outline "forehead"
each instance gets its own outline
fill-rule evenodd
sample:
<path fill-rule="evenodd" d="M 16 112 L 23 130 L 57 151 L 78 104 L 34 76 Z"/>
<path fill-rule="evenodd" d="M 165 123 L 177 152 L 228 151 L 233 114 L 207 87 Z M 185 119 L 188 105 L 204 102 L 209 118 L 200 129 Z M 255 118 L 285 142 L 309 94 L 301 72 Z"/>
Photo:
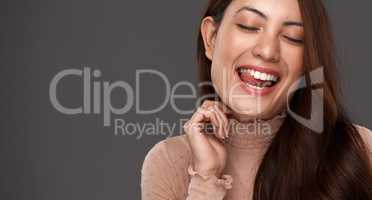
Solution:
<path fill-rule="evenodd" d="M 283 21 L 287 20 L 302 21 L 301 16 L 300 8 L 297 0 L 233 0 L 226 11 L 226 15 L 232 16 L 239 10 L 244 6 L 248 6 L 257 9 L 263 13 L 267 16 L 269 20 L 276 20 Z"/>

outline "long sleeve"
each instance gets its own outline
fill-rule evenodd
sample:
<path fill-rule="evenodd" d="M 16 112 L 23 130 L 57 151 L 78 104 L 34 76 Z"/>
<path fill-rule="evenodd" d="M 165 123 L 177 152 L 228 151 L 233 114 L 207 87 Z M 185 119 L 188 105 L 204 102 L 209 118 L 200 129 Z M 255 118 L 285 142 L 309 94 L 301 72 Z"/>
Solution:
<path fill-rule="evenodd" d="M 183 146 L 174 142 L 175 139 L 169 141 L 165 140 L 158 143 L 149 151 L 144 160 L 141 172 L 141 192 L 142 200 L 207 200 L 222 200 L 226 194 L 227 189 L 231 187 L 232 178 L 227 175 L 223 176 L 223 180 L 214 176 L 206 178 L 199 175 L 189 168 L 190 165 L 185 166 L 185 159 L 189 160 L 190 155 L 177 155 L 184 151 L 180 150 Z M 183 180 L 177 178 L 180 174 L 186 177 L 184 180 L 189 181 L 185 184 L 178 180 Z"/>

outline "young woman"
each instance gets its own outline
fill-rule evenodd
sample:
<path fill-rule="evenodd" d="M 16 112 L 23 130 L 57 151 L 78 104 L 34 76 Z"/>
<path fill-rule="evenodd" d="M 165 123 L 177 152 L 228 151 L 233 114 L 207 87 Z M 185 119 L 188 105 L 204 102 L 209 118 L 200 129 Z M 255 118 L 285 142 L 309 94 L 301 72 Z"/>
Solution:
<path fill-rule="evenodd" d="M 156 144 L 147 155 L 143 164 L 141 185 L 143 200 L 202 200 L 218 199 L 239 200 L 247 199 L 262 200 L 292 200 L 297 199 L 326 200 L 372 200 L 372 176 L 371 169 L 372 132 L 366 128 L 353 124 L 343 110 L 337 95 L 334 54 L 330 26 L 322 0 L 210 0 L 201 24 L 198 47 L 199 74 L 202 81 L 212 81 L 214 88 L 204 88 L 203 94 L 217 94 L 219 101 L 205 101 L 184 126 L 185 135 L 169 138 Z M 321 119 L 319 123 L 308 124 L 297 116 L 314 117 L 311 113 L 315 113 L 315 121 Z M 299 81 L 302 76 L 305 81 L 305 88 L 292 90 L 293 86 L 301 88 Z M 314 72 L 320 69 L 324 72 L 321 76 L 315 72 L 315 79 L 323 81 L 313 84 Z M 211 135 L 205 128 L 207 122 L 212 124 L 214 128 Z M 324 98 L 314 105 L 314 95 Z"/>

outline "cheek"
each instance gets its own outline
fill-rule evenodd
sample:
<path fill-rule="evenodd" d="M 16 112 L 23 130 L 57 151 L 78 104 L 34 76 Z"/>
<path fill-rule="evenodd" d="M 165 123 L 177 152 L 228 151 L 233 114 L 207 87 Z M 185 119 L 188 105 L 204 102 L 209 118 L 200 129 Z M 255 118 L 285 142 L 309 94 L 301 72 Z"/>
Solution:
<path fill-rule="evenodd" d="M 236 37 L 233 31 L 226 29 L 228 28 L 220 27 L 213 52 L 212 61 L 212 65 L 211 72 L 212 82 L 217 92 L 221 94 L 222 90 L 223 84 L 224 79 L 229 78 L 233 71 L 234 65 L 236 59 L 239 55 L 241 51 L 242 47 L 242 43 L 241 39 Z M 229 81 L 228 79 L 224 81 Z"/>
<path fill-rule="evenodd" d="M 288 47 L 288 48 L 283 50 L 283 58 L 285 61 L 288 67 L 288 77 L 292 79 L 298 78 L 303 72 L 304 71 L 303 60 L 303 48 L 297 47 Z"/>
<path fill-rule="evenodd" d="M 222 63 L 227 67 L 233 67 L 233 65 L 240 56 L 245 52 L 246 52 L 254 46 L 255 42 L 255 37 L 248 37 L 242 33 L 232 26 L 230 26 L 221 30 L 218 34 L 214 54 L 214 58 L 219 59 L 218 62 Z"/>
<path fill-rule="evenodd" d="M 246 52 L 248 52 L 254 46 L 256 37 L 248 37 L 232 27 L 233 26 L 227 27 L 220 27 L 216 40 L 215 47 L 213 52 L 212 67 L 212 79 L 214 83 L 220 81 L 217 79 L 221 79 L 222 74 L 227 75 L 229 78 L 232 72 L 233 73 L 234 66 L 239 58 Z"/>

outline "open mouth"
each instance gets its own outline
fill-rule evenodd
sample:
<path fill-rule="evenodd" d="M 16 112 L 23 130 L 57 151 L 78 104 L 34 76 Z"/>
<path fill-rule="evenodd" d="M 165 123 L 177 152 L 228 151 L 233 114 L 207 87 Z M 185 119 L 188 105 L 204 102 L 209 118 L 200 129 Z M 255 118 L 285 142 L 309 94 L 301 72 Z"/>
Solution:
<path fill-rule="evenodd" d="M 243 66 L 245 67 L 238 67 L 236 70 L 238 75 L 242 82 L 244 82 L 246 85 L 255 89 L 259 89 L 270 88 L 274 86 L 280 81 L 280 77 L 279 73 L 269 70 L 265 70 L 247 66 Z"/>

